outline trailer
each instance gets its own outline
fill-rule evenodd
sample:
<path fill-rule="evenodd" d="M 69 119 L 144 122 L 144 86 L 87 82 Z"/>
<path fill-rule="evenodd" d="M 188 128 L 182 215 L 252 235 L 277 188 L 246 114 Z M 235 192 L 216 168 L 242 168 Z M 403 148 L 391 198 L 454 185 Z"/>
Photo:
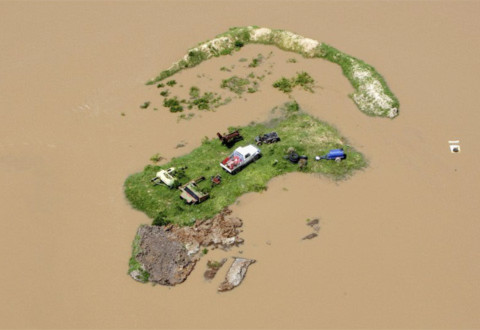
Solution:
<path fill-rule="evenodd" d="M 185 184 L 179 187 L 180 192 L 181 190 L 180 198 L 184 200 L 186 204 L 197 204 L 201 203 L 209 198 L 209 194 L 201 192 L 198 188 L 197 184 L 206 179 L 203 176 L 196 179 L 192 180 Z"/>
<path fill-rule="evenodd" d="M 161 170 L 157 172 L 155 177 L 150 181 L 155 185 L 165 184 L 165 185 L 170 188 L 174 188 L 177 184 L 178 186 L 178 181 L 176 177 L 174 176 L 176 169 L 173 167 L 166 170 Z"/>
<path fill-rule="evenodd" d="M 328 153 L 323 156 L 316 156 L 315 159 L 316 160 L 318 161 L 323 159 L 330 160 L 336 160 L 334 161 L 339 162 L 347 157 L 343 149 L 331 149 Z"/>

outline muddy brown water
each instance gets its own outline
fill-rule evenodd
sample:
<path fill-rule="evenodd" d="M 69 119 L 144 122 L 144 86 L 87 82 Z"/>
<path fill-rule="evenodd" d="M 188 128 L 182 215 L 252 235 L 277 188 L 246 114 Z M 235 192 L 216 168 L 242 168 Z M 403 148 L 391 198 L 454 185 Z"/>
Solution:
<path fill-rule="evenodd" d="M 480 52 L 478 40 L 480 4 L 476 2 L 243 2 L 100 2 L 0 2 L 0 178 L 1 224 L 0 328 L 386 328 L 480 328 L 479 197 L 478 151 L 479 147 L 477 90 Z M 299 91 L 292 93 L 306 111 L 336 126 L 369 160 L 370 166 L 347 181 L 338 183 L 313 175 L 293 174 L 272 179 L 266 192 L 243 195 L 232 208 L 244 221 L 244 245 L 227 253 L 217 249 L 208 253 L 209 259 L 237 256 L 256 259 L 241 286 L 225 294 L 215 292 L 229 267 L 223 267 L 211 283 L 203 279 L 207 258 L 201 261 L 185 283 L 174 288 L 138 284 L 126 275 L 131 242 L 138 225 L 149 221 L 143 214 L 130 208 L 123 195 L 122 184 L 128 175 L 142 169 L 157 151 L 169 159 L 198 147 L 202 136 L 214 137 L 215 131 L 266 119 L 270 109 L 288 99 L 269 86 L 272 79 L 306 69 L 319 83 L 315 94 Z M 235 64 L 235 73 L 249 73 L 237 59 L 271 51 L 273 66 L 259 92 L 188 121 L 179 122 L 163 108 L 140 110 L 139 105 L 148 99 L 160 106 L 158 90 L 142 84 L 183 55 L 186 49 L 231 27 L 250 24 L 287 29 L 332 45 L 377 67 L 401 102 L 400 116 L 394 120 L 367 117 L 358 111 L 346 95 L 353 90 L 335 65 L 319 60 L 307 60 L 269 47 L 249 46 L 233 56 L 215 59 L 173 77 L 187 88 L 192 85 L 220 92 L 218 80 L 229 75 L 218 68 Z M 320 217 L 319 237 L 306 241 L 300 239 L 312 231 L 305 219 Z M 447 140 L 460 139 L 462 153 L 450 154 Z M 290 56 L 299 59 L 297 64 L 285 63 Z M 185 148 L 174 148 L 182 140 L 188 143 Z"/>

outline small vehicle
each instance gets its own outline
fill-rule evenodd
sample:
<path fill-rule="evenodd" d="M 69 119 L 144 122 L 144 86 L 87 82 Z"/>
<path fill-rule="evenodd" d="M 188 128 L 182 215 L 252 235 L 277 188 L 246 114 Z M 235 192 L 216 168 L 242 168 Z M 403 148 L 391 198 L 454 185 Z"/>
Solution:
<path fill-rule="evenodd" d="M 315 159 L 316 160 L 318 161 L 324 159 L 331 160 L 335 160 L 336 162 L 340 162 L 341 160 L 346 158 L 346 155 L 343 149 L 331 149 L 328 153 L 323 156 L 316 156 Z"/>
<path fill-rule="evenodd" d="M 280 138 L 276 132 L 272 132 L 265 134 L 255 137 L 255 141 L 258 146 L 262 145 L 263 144 L 269 144 L 274 143 L 280 141 Z"/>
<path fill-rule="evenodd" d="M 217 131 L 217 135 L 221 141 L 223 145 L 229 147 L 233 146 L 236 142 L 243 140 L 243 138 L 240 134 L 239 130 L 236 130 L 228 134 L 225 134 L 223 135 L 218 132 Z"/>
<path fill-rule="evenodd" d="M 219 165 L 230 174 L 235 174 L 247 165 L 252 162 L 260 158 L 261 157 L 261 153 L 260 149 L 253 145 L 248 145 L 243 147 L 239 147 L 229 156 L 224 159 Z"/>
<path fill-rule="evenodd" d="M 159 185 L 163 183 L 164 184 L 170 188 L 173 188 L 178 182 L 177 178 L 173 176 L 175 172 L 175 168 L 173 167 L 166 170 L 161 170 L 155 174 L 157 175 L 150 181 L 155 185 Z"/>
<path fill-rule="evenodd" d="M 197 184 L 206 179 L 203 176 L 196 179 L 192 180 L 178 188 L 181 191 L 180 198 L 184 200 L 186 204 L 198 204 L 208 199 L 210 194 L 201 192 L 198 188 Z"/>
<path fill-rule="evenodd" d="M 211 185 L 212 187 L 220 184 L 221 182 L 221 177 L 218 173 L 217 175 L 211 177 Z"/>

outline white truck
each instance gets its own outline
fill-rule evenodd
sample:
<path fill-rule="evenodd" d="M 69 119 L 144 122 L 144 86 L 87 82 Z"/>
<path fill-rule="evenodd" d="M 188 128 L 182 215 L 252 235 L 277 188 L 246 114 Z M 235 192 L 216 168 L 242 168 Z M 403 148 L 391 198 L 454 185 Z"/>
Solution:
<path fill-rule="evenodd" d="M 260 158 L 261 157 L 261 153 L 260 149 L 253 145 L 246 145 L 248 146 L 240 147 L 236 148 L 232 154 L 226 158 L 221 162 L 220 161 L 220 166 L 230 174 L 234 174 L 250 163 Z"/>

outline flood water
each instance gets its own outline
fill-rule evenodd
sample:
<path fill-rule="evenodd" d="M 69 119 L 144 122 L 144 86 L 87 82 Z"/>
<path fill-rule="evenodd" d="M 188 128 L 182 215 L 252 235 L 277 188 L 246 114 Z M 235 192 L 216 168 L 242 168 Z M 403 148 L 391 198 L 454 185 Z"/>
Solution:
<path fill-rule="evenodd" d="M 110 2 L 6 2 L 0 2 L 0 245 L 2 253 L 0 328 L 464 328 L 480 328 L 480 294 L 479 149 L 478 73 L 480 68 L 479 20 L 480 2 L 351 2 L 275 1 L 234 3 L 214 1 Z M 216 132 L 268 118 L 270 110 L 289 98 L 271 87 L 271 81 L 301 70 L 309 72 L 318 84 L 314 94 L 298 90 L 292 94 L 305 111 L 335 126 L 369 160 L 369 166 L 342 183 L 308 174 L 291 174 L 273 179 L 265 192 L 243 195 L 231 209 L 244 221 L 244 245 L 228 252 L 214 250 L 201 260 L 185 283 L 173 288 L 139 284 L 126 275 L 132 240 L 139 225 L 150 221 L 143 213 L 133 210 L 124 197 L 122 185 L 127 176 L 142 169 L 157 151 L 168 159 L 187 153 L 199 145 L 204 136 L 214 137 Z M 358 111 L 348 95 L 353 90 L 336 65 L 317 59 L 308 59 L 267 46 L 248 46 L 232 56 L 216 58 L 174 76 L 178 93 L 187 93 L 189 85 L 223 93 L 218 81 L 233 74 L 247 74 L 251 71 L 239 59 L 273 52 L 269 60 L 257 69 L 267 71 L 259 92 L 234 101 L 214 112 L 200 112 L 192 119 L 177 122 L 177 117 L 162 107 L 158 89 L 143 84 L 184 55 L 187 49 L 234 26 L 252 25 L 285 29 L 327 43 L 370 64 L 382 74 L 400 102 L 400 116 L 393 120 L 369 117 Z M 249 269 L 244 283 L 229 293 L 215 291 L 229 267 L 224 266 L 211 283 L 203 280 L 206 260 L 239 255 L 258 260 Z M 320 217 L 319 237 L 305 241 L 300 239 L 312 231 L 304 220 Z M 460 140 L 461 153 L 450 154 L 448 140 Z M 147 110 L 138 108 L 146 100 L 153 102 Z M 235 65 L 231 74 L 219 68 Z M 286 63 L 292 56 L 298 63 Z"/>

